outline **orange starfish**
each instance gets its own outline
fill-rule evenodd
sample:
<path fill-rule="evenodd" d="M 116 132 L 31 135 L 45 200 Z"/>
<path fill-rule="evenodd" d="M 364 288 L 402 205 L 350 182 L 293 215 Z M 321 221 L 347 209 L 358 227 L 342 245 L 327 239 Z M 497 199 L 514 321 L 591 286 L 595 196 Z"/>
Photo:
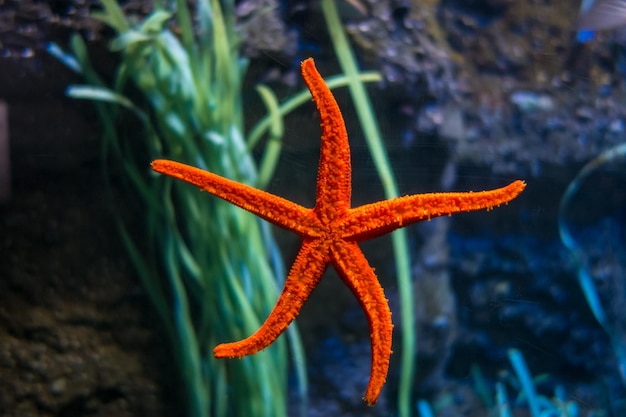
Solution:
<path fill-rule="evenodd" d="M 184 164 L 166 160 L 157 160 L 152 163 L 152 170 L 193 184 L 274 224 L 294 232 L 302 238 L 303 243 L 284 285 L 283 290 L 272 312 L 258 331 L 245 339 L 237 342 L 220 344 L 214 350 L 215 357 L 224 358 L 241 357 L 256 353 L 273 343 L 295 318 L 321 279 L 327 266 L 332 264 L 344 282 L 359 301 L 368 319 L 372 352 L 371 375 L 364 399 L 368 405 L 373 405 L 377 400 L 387 377 L 392 344 L 392 324 L 390 308 L 375 274 L 359 247 L 358 242 L 374 238 L 419 221 L 442 215 L 490 208 L 512 200 L 526 187 L 523 181 L 516 181 L 503 188 L 482 192 L 417 194 L 369 204 L 351 209 L 351 172 L 350 151 L 346 129 L 340 110 L 332 94 L 315 68 L 313 58 L 302 62 L 302 74 L 320 114 L 322 135 L 315 208 L 307 208 L 269 193 Z"/>

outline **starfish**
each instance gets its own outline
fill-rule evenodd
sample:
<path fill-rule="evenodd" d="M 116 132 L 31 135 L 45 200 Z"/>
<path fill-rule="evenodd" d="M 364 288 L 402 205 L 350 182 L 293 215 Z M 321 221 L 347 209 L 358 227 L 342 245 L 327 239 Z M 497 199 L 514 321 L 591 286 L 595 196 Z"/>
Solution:
<path fill-rule="evenodd" d="M 334 267 L 345 284 L 358 300 L 368 319 L 372 355 L 370 379 L 363 400 L 369 405 L 375 404 L 386 380 L 392 348 L 392 320 L 389 305 L 376 275 L 359 247 L 358 242 L 374 238 L 411 224 L 437 216 L 482 209 L 490 209 L 511 200 L 520 194 L 525 187 L 525 182 L 518 180 L 502 188 L 479 192 L 462 192 L 434 193 L 410 195 L 351 208 L 351 168 L 349 143 L 344 121 L 337 103 L 315 67 L 313 59 L 302 61 L 301 72 L 320 115 L 322 135 L 315 207 L 307 208 L 281 197 L 191 166 L 168 160 L 154 160 L 151 167 L 155 171 L 185 181 L 250 212 L 265 220 L 300 235 L 303 242 L 285 282 L 283 290 L 274 308 L 258 331 L 241 341 L 220 344 L 213 349 L 216 358 L 234 358 L 254 354 L 272 344 L 298 315 L 302 307 L 320 281 L 328 265 Z"/>

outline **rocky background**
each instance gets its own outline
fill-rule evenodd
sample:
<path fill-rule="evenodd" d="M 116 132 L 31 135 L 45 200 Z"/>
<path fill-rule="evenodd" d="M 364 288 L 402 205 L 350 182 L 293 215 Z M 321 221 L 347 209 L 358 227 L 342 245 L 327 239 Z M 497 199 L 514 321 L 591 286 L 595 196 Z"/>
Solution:
<path fill-rule="evenodd" d="M 402 193 L 492 188 L 517 177 L 527 180 L 528 188 L 516 202 L 492 212 L 439 219 L 410 228 L 419 342 L 416 396 L 440 404 L 437 416 L 486 415 L 485 407 L 469 375 L 476 364 L 490 383 L 511 373 L 505 352 L 512 346 L 523 351 L 532 373 L 547 375 L 539 389 L 548 397 L 559 384 L 579 406 L 583 416 L 602 409 L 608 415 L 623 415 L 625 394 L 609 339 L 593 318 L 575 279 L 575 270 L 559 240 L 556 222 L 560 197 L 585 162 L 623 141 L 626 112 L 624 92 L 624 45 L 622 32 L 598 33 L 592 42 L 577 43 L 575 23 L 580 1 L 446 0 L 346 0 L 337 2 L 362 68 L 381 71 L 384 83 L 369 87 Z M 0 1 L 0 98 L 8 106 L 12 192 L 0 206 L 0 416 L 179 416 L 182 408 L 167 341 L 116 236 L 111 206 L 123 205 L 123 197 L 103 191 L 99 154 L 99 123 L 91 107 L 63 97 L 66 85 L 81 81 L 43 50 L 49 40 L 64 46 L 72 33 L 79 32 L 89 41 L 90 53 L 104 75 L 110 75 L 116 60 L 106 49 L 109 32 L 89 15 L 99 5 L 93 0 L 48 1 Z M 357 303 L 339 281 L 328 277 L 298 319 L 309 358 L 311 385 L 310 416 L 388 416 L 394 410 L 399 351 L 395 346 L 391 373 L 380 405 L 368 409 L 360 401 L 369 372 L 370 356 L 366 323 Z M 264 81 L 282 97 L 302 87 L 298 72 L 299 61 L 313 55 L 323 75 L 339 72 L 317 1 L 248 0 L 238 3 L 244 53 L 251 59 L 248 87 Z M 574 214 L 582 238 L 594 252 L 593 274 L 612 322 L 621 330 L 626 309 L 623 270 L 625 179 L 618 166 L 585 189 Z M 315 169 L 293 176 L 288 173 L 317 166 L 317 131 L 303 133 L 296 117 L 287 121 L 285 150 L 271 190 L 283 196 L 300 189 L 311 199 Z M 355 173 L 355 205 L 382 195 L 345 91 L 337 93 L 351 136 Z M 385 238 L 363 245 L 393 305 L 396 342 L 401 328 L 389 240 Z M 151 12 L 150 1 L 125 1 L 127 11 L 141 16 Z M 281 235 L 286 261 L 291 258 L 295 241 Z"/>

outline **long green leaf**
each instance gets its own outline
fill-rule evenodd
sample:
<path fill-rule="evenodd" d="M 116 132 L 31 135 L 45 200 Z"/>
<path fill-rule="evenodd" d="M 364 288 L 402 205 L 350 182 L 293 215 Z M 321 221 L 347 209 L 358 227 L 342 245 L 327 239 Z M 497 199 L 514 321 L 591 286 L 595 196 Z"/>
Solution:
<path fill-rule="evenodd" d="M 354 55 L 343 29 L 334 0 L 322 0 L 322 8 L 335 51 L 341 66 L 349 81 L 349 87 L 359 120 L 364 133 L 367 144 L 387 199 L 398 197 L 399 193 L 387 154 L 383 144 L 382 138 L 370 100 L 363 84 L 359 79 L 359 73 Z M 400 381 L 398 392 L 398 408 L 400 417 L 407 417 L 411 416 L 412 404 L 411 395 L 415 370 L 414 358 L 416 349 L 417 334 L 413 312 L 413 294 L 408 250 L 407 237 L 405 229 L 399 229 L 392 234 L 392 241 L 396 266 L 401 308 L 402 322 L 402 348 Z"/>

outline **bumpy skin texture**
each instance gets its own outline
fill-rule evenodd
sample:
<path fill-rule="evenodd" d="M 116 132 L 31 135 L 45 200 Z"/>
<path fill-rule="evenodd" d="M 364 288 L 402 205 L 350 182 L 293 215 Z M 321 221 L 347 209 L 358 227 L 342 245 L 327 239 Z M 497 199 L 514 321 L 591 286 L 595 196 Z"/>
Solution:
<path fill-rule="evenodd" d="M 285 282 L 284 288 L 273 310 L 259 330 L 247 338 L 236 342 L 220 344 L 213 350 L 217 358 L 234 358 L 256 353 L 273 343 L 295 318 L 330 264 L 337 270 L 342 280 L 359 301 L 368 319 L 372 353 L 371 375 L 364 399 L 369 406 L 375 404 L 385 383 L 391 354 L 393 326 L 388 302 L 374 272 L 359 247 L 358 242 L 376 237 L 408 225 L 437 216 L 482 209 L 489 209 L 512 200 L 525 189 L 525 183 L 518 180 L 505 187 L 488 191 L 460 193 L 436 193 L 412 195 L 351 208 L 351 170 L 350 151 L 346 129 L 340 110 L 332 94 L 317 71 L 312 58 L 302 62 L 302 75 L 311 93 L 320 115 L 322 133 L 315 208 L 310 209 L 266 192 L 190 166 L 167 160 L 155 160 L 151 167 L 157 172 L 191 183 L 276 225 L 296 233 L 303 239 L 302 246 Z"/>

